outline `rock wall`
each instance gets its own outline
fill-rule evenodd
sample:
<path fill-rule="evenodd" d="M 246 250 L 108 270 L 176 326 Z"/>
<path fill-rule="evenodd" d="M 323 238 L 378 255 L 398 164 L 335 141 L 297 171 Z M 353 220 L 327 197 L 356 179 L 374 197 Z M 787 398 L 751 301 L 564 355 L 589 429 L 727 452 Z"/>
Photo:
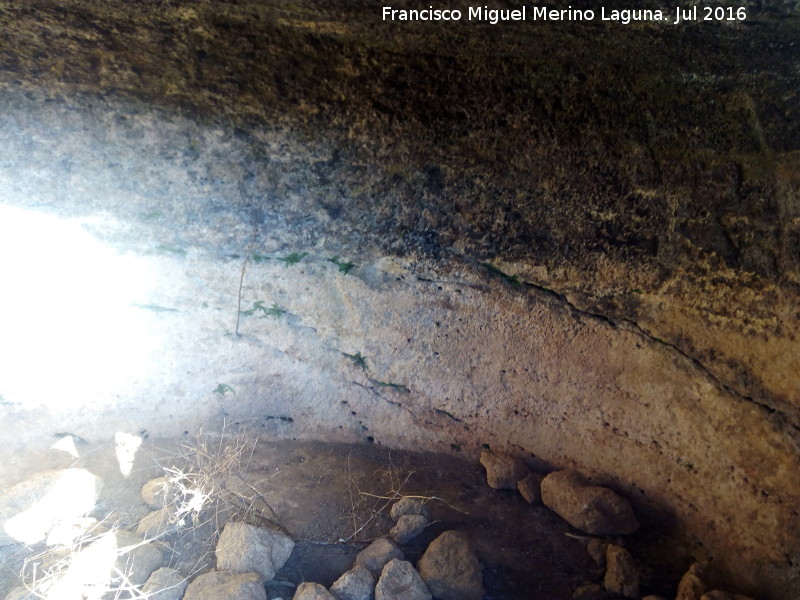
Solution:
<path fill-rule="evenodd" d="M 242 422 L 272 436 L 355 440 L 476 455 L 483 443 L 518 453 L 539 466 L 574 466 L 631 496 L 651 528 L 676 533 L 688 555 L 711 556 L 745 591 L 764 598 L 789 598 L 800 583 L 800 447 L 800 358 L 798 296 L 800 281 L 800 53 L 797 3 L 746 3 L 750 17 L 742 23 L 662 23 L 386 24 L 367 2 L 33 2 L 0 6 L 0 99 L 0 170 L 4 347 L 0 423 L 13 430 L 8 449 L 66 430 L 85 437 L 106 435 L 115 428 L 168 436 Z"/>

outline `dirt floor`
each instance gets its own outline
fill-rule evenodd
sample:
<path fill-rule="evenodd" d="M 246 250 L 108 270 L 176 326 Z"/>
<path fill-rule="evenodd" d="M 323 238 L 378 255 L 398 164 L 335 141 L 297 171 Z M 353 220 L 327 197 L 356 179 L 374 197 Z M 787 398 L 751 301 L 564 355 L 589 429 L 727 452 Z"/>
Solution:
<path fill-rule="evenodd" d="M 12 484 L 42 470 L 70 466 L 83 467 L 104 479 L 102 498 L 91 515 L 106 525 L 134 530 L 149 510 L 139 493 L 144 482 L 166 474 L 175 478 L 201 472 L 214 490 L 201 512 L 187 515 L 187 527 L 157 540 L 171 565 L 190 578 L 213 567 L 216 536 L 228 518 L 241 518 L 256 524 L 279 524 L 297 544 L 288 562 L 267 585 L 268 598 L 291 599 L 296 585 L 307 580 L 328 586 L 352 566 L 355 555 L 373 539 L 387 534 L 393 525 L 388 513 L 393 498 L 410 494 L 436 498 L 427 503 L 433 522 L 423 533 L 403 548 L 407 559 L 415 563 L 431 540 L 447 529 L 466 531 L 483 565 L 486 599 L 572 599 L 575 588 L 602 580 L 602 572 L 586 552 L 586 539 L 544 506 L 528 505 L 517 492 L 493 490 L 487 486 L 481 465 L 451 456 L 397 452 L 371 444 L 349 445 L 300 441 L 272 442 L 241 434 L 223 439 L 208 436 L 171 440 L 143 439 L 128 477 L 122 477 L 113 442 L 95 447 L 77 438 L 78 459 L 52 449 L 5 459 L 5 480 Z M 19 583 L 20 575 L 46 549 L 43 544 L 32 547 L 17 545 L 0 548 L 0 598 Z M 663 594 L 670 588 L 651 572 L 642 592 Z M 653 542 L 639 539 L 640 548 Z"/>

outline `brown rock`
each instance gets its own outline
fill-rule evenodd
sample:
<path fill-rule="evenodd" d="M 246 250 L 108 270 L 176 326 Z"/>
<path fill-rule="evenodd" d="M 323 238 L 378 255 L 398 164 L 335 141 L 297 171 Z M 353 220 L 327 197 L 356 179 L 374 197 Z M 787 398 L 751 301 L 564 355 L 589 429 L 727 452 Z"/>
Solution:
<path fill-rule="evenodd" d="M 632 556 L 626 549 L 610 543 L 607 548 L 606 557 L 607 568 L 604 581 L 605 588 L 610 592 L 634 599 L 639 599 L 640 579 L 638 569 Z"/>
<path fill-rule="evenodd" d="M 624 535 L 632 533 L 638 529 L 639 523 L 628 500 L 607 488 L 588 484 L 580 474 L 574 471 L 565 470 L 551 473 L 542 480 L 541 490 L 543 503 L 575 528 L 594 535 Z"/>
<path fill-rule="evenodd" d="M 707 587 L 703 579 L 706 575 L 709 566 L 709 562 L 695 562 L 689 568 L 679 582 L 676 598 L 676 600 L 700 600 L 707 589 Z"/>
<path fill-rule="evenodd" d="M 480 458 L 480 462 L 486 469 L 488 485 L 494 489 L 516 489 L 518 482 L 528 474 L 529 470 L 522 460 L 518 458 L 502 455 L 496 455 L 488 451 L 483 451 Z"/>
<path fill-rule="evenodd" d="M 541 502 L 541 484 L 543 476 L 537 473 L 531 472 L 518 482 L 518 489 L 523 498 L 530 504 L 539 503 Z"/>

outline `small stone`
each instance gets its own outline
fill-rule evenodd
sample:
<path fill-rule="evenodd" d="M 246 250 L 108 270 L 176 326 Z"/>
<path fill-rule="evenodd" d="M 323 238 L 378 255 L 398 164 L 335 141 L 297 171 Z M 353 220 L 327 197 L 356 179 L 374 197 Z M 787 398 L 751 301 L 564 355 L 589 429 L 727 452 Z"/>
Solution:
<path fill-rule="evenodd" d="M 317 583 L 305 582 L 298 586 L 292 600 L 336 600 L 334 596 L 323 586 Z"/>
<path fill-rule="evenodd" d="M 701 600 L 753 600 L 750 597 L 725 591 L 719 590 L 714 590 L 704 594 L 701 598 Z"/>
<path fill-rule="evenodd" d="M 372 600 L 374 596 L 375 579 L 366 567 L 356 566 L 354 568 L 346 572 L 331 586 L 330 591 L 337 600 Z"/>
<path fill-rule="evenodd" d="M 437 600 L 482 600 L 484 593 L 482 574 L 482 568 L 466 537 L 457 531 L 446 531 L 432 542 L 418 562 L 419 573 L 431 592 Z"/>
<path fill-rule="evenodd" d="M 383 569 L 375 589 L 375 600 L 432 600 L 431 594 L 419 574 L 409 562 L 395 558 L 388 562 Z"/>
<path fill-rule="evenodd" d="M 427 518 L 419 514 L 407 514 L 401 516 L 394 527 L 390 531 L 390 535 L 393 540 L 400 545 L 405 544 L 418 535 L 428 526 L 429 522 Z"/>
<path fill-rule="evenodd" d="M 604 587 L 599 584 L 590 584 L 579 587 L 575 589 L 572 596 L 574 600 L 603 600 L 608 597 L 608 594 Z"/>
<path fill-rule="evenodd" d="M 421 515 L 430 521 L 430 514 L 425 504 L 428 500 L 421 498 L 403 497 L 392 506 L 390 512 L 390 517 L 396 522 L 401 517 L 405 515 Z"/>
<path fill-rule="evenodd" d="M 530 504 L 537 504 L 541 502 L 541 483 L 543 476 L 537 473 L 531 472 L 517 483 L 518 489 L 523 498 Z"/>
<path fill-rule="evenodd" d="M 396 558 L 402 560 L 404 557 L 403 552 L 389 539 L 384 537 L 376 540 L 356 556 L 355 565 L 366 567 L 375 577 L 379 577 L 385 565 L 391 560 Z"/>
<path fill-rule="evenodd" d="M 167 477 L 159 477 L 146 482 L 141 490 L 141 495 L 143 500 L 151 509 L 156 510 L 160 509 L 172 504 L 179 497 L 179 493 L 176 488 Z"/>
<path fill-rule="evenodd" d="M 176 528 L 175 524 L 170 522 L 173 514 L 171 507 L 167 507 L 151 512 L 140 520 L 136 533 L 146 539 L 151 540 L 158 538 L 162 534 L 170 532 Z"/>
<path fill-rule="evenodd" d="M 541 490 L 543 503 L 575 528 L 594 535 L 626 535 L 638 530 L 639 523 L 628 500 L 605 487 L 589 485 L 581 475 L 574 471 L 565 470 L 551 473 L 542 479 Z"/>
<path fill-rule="evenodd" d="M 605 567 L 606 563 L 606 552 L 610 542 L 596 538 L 592 538 L 587 545 L 587 551 L 596 564 L 601 567 Z"/>
<path fill-rule="evenodd" d="M 638 570 L 632 555 L 625 549 L 614 544 L 609 544 L 607 548 L 606 558 L 607 566 L 604 582 L 606 589 L 613 593 L 619 594 L 628 598 L 639 599 L 639 591 L 640 579 Z"/>
<path fill-rule="evenodd" d="M 181 600 L 188 583 L 187 579 L 181 575 L 181 573 L 174 569 L 166 567 L 162 567 L 152 573 L 142 588 L 142 594 L 149 600 Z"/>
<path fill-rule="evenodd" d="M 494 489 L 516 489 L 519 481 L 525 477 L 529 472 L 528 468 L 521 459 L 504 455 L 496 455 L 488 451 L 482 451 L 480 458 L 480 462 L 486 469 L 488 485 Z"/>
<path fill-rule="evenodd" d="M 258 573 L 235 573 L 228 571 L 212 571 L 199 576 L 189 584 L 182 600 L 266 600 L 266 594 L 261 577 Z"/>
<path fill-rule="evenodd" d="M 702 562 L 694 562 L 680 580 L 677 591 L 676 600 L 701 600 L 702 595 L 706 592 L 707 587 L 704 581 L 709 565 L 707 561 Z"/>
<path fill-rule="evenodd" d="M 216 548 L 217 569 L 240 573 L 255 572 L 260 574 L 266 581 L 273 579 L 276 573 L 288 560 L 294 547 L 294 543 L 291 538 L 279 531 L 275 530 L 255 527 L 244 523 L 236 522 L 228 522 L 218 540 Z"/>

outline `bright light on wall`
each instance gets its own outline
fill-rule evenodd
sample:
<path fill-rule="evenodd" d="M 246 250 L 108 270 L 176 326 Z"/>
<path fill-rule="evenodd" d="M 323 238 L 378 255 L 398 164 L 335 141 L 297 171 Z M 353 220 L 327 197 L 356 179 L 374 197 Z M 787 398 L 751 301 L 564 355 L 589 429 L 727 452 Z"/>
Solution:
<path fill-rule="evenodd" d="M 153 283 L 141 260 L 109 248 L 88 232 L 78 219 L 65 220 L 51 215 L 0 205 L 0 393 L 5 401 L 28 407 L 46 405 L 59 408 L 74 407 L 99 396 L 110 404 L 114 399 L 103 394 L 106 390 L 123 389 L 124 384 L 145 378 L 157 343 L 151 316 L 136 304 L 146 304 Z"/>

